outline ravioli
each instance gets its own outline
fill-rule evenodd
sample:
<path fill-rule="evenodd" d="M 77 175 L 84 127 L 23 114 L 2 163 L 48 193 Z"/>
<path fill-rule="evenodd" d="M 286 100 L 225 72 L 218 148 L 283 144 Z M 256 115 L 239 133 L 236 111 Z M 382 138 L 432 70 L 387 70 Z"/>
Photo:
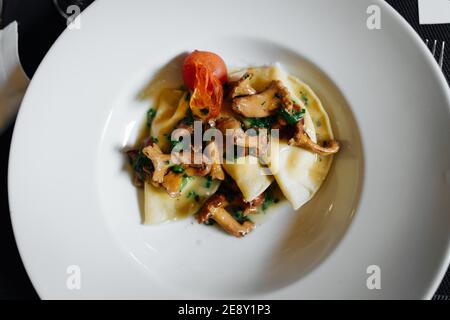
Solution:
<path fill-rule="evenodd" d="M 151 136 L 157 138 L 159 146 L 163 152 L 168 152 L 170 147 L 170 142 L 168 136 L 179 122 L 184 118 L 185 118 L 189 108 L 189 102 L 187 97 L 188 93 L 182 90 L 170 89 L 164 89 L 162 92 L 158 102 L 156 114 L 151 127 Z"/>
<path fill-rule="evenodd" d="M 289 146 L 286 141 L 279 141 L 279 143 L 275 148 L 275 152 L 271 152 L 268 166 L 283 194 L 295 209 L 299 208 L 311 199 L 320 187 L 327 175 L 332 162 L 333 156 L 323 157 L 308 150 L 293 146 Z M 316 143 L 332 139 L 334 138 L 331 128 L 329 119 L 320 101 L 310 87 L 296 78 L 287 74 L 278 63 L 271 66 L 245 69 L 234 73 L 230 77 L 239 78 L 245 72 L 253 74 L 249 80 L 252 87 L 259 91 L 263 90 L 272 80 L 280 80 L 289 91 L 293 100 L 305 109 L 304 120 L 305 121 L 304 128 L 311 139 Z"/>
<path fill-rule="evenodd" d="M 194 177 L 190 177 L 186 185 L 182 190 L 181 195 L 175 198 L 171 198 L 163 188 L 153 186 L 151 183 L 145 183 L 144 190 L 144 224 L 158 224 L 166 221 L 182 219 L 196 213 L 202 206 L 207 199 L 216 192 L 220 185 L 220 181 L 214 180 L 209 181 L 206 177 L 192 176 Z"/>
<path fill-rule="evenodd" d="M 238 186 L 243 195 L 243 196 L 246 201 L 250 201 L 254 199 L 266 190 L 274 180 L 272 175 L 268 175 L 268 171 L 265 171 L 257 158 L 253 156 L 250 155 L 236 159 L 234 163 L 228 163 L 224 160 L 223 167 L 227 173 L 231 176 Z"/>

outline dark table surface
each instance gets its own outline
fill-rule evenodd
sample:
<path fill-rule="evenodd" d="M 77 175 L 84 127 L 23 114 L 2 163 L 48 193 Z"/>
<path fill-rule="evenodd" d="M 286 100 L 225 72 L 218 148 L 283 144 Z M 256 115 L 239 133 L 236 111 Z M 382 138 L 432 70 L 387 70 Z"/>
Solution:
<path fill-rule="evenodd" d="M 42 59 L 55 40 L 65 27 L 65 21 L 55 8 L 52 0 L 4 0 L 2 27 L 15 20 L 19 21 L 19 52 L 22 64 L 28 76 L 32 77 Z M 39 299 L 28 277 L 21 260 L 15 241 L 10 219 L 7 192 L 7 177 L 8 159 L 11 139 L 14 123 L 0 135 L 0 186 L 0 250 L 1 254 L 0 271 L 0 299 Z M 387 0 L 413 27 L 423 39 L 446 41 L 450 46 L 450 24 L 427 26 L 419 25 L 418 16 L 417 0 Z M 436 294 L 434 299 L 450 299 L 450 272 L 448 272 Z M 445 63 L 443 70 L 450 84 L 450 50 L 447 49 Z M 77 0 L 82 7 L 90 4 L 94 0 Z M 69 0 L 62 0 L 59 2 L 67 4 Z"/>

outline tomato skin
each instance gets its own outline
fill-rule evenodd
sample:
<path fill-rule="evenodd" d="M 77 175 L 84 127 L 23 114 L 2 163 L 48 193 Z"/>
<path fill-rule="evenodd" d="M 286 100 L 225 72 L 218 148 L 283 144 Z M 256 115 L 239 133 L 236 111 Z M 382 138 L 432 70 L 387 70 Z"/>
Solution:
<path fill-rule="evenodd" d="M 192 93 L 190 101 L 190 107 L 193 115 L 203 120 L 215 119 L 220 113 L 223 100 L 223 85 L 211 72 L 201 65 L 196 71 L 196 75 L 195 88 Z"/>
<path fill-rule="evenodd" d="M 195 50 L 185 58 L 182 71 L 184 83 L 191 90 L 195 90 L 195 85 L 196 73 L 198 69 L 198 65 L 204 67 L 210 72 L 223 84 L 227 81 L 227 71 L 225 63 L 221 57 L 214 53 L 206 51 L 201 51 Z"/>
<path fill-rule="evenodd" d="M 219 116 L 223 101 L 223 85 L 227 80 L 227 70 L 224 61 L 218 55 L 211 52 L 195 50 L 185 58 L 182 70 L 182 74 L 184 82 L 188 89 L 192 91 L 190 102 L 190 107 L 193 115 L 203 120 L 209 120 Z"/>

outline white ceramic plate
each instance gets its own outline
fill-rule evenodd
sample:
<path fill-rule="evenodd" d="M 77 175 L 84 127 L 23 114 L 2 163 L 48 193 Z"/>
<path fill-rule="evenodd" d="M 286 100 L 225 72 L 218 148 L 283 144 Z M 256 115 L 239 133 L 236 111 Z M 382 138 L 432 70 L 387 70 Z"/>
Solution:
<path fill-rule="evenodd" d="M 449 263 L 450 212 L 449 181 L 450 156 L 449 111 L 450 100 L 447 84 L 424 44 L 403 19 L 382 1 L 228 1 L 113 1 L 98 0 L 82 15 L 80 30 L 66 31 L 55 44 L 39 68 L 27 92 L 16 123 L 10 160 L 9 190 L 12 220 L 20 252 L 33 284 L 42 298 L 311 298 L 431 298 Z M 328 179 L 313 201 L 296 213 L 285 205 L 268 215 L 268 219 L 245 239 L 235 239 L 218 230 L 196 224 L 192 219 L 152 227 L 140 225 L 139 196 L 131 182 L 119 149 L 132 142 L 149 104 L 136 98 L 160 68 L 180 54 L 197 48 L 217 52 L 231 66 L 280 62 L 291 72 L 308 82 L 320 97 L 330 114 L 336 135 L 345 147 L 337 157 Z M 368 6 L 374 3 L 381 8 L 381 30 L 369 30 L 366 25 Z M 379 266 L 381 273 L 381 290 L 369 290 L 366 284 L 371 265 Z M 81 287 L 77 291 L 66 285 L 78 269 L 81 273 Z"/>

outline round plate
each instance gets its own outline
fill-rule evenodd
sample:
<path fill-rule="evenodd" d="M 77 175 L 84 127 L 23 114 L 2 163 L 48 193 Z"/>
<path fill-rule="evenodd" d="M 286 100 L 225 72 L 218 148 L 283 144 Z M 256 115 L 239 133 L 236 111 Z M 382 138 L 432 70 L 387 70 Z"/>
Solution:
<path fill-rule="evenodd" d="M 254 0 L 228 4 L 205 1 L 141 1 L 98 0 L 82 14 L 80 29 L 67 30 L 54 45 L 34 76 L 19 113 L 13 138 L 9 172 L 9 190 L 11 213 L 16 238 L 25 266 L 41 298 L 249 298 L 260 299 L 283 298 L 431 298 L 449 264 L 450 210 L 449 194 L 450 172 L 449 91 L 444 78 L 426 47 L 403 19 L 382 1 L 289 1 L 279 2 Z M 311 85 L 329 113 L 336 136 L 343 145 L 324 184 L 312 201 L 295 213 L 285 204 L 272 210 L 254 232 L 243 239 L 236 239 L 216 229 L 196 224 L 193 218 L 157 226 L 141 225 L 140 208 L 141 196 L 132 185 L 121 149 L 132 142 L 150 104 L 142 94 L 157 74 L 179 66 L 180 55 L 194 48 L 217 52 L 232 67 L 280 62 L 292 73 Z M 381 29 L 369 29 L 367 23 L 375 4 L 380 9 Z"/>

